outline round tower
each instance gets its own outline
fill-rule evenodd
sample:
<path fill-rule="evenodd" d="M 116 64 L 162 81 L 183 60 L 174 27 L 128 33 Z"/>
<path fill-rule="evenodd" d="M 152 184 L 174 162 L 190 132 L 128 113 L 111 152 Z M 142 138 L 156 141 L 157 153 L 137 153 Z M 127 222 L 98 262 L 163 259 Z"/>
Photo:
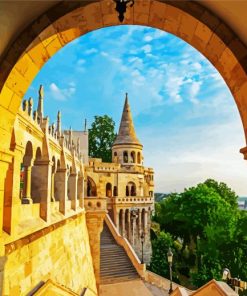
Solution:
<path fill-rule="evenodd" d="M 128 101 L 128 94 L 126 93 L 125 103 L 124 105 L 119 131 L 115 140 L 112 147 L 112 158 L 113 162 L 121 163 L 121 165 L 126 166 L 136 165 L 141 166 L 143 165 L 143 157 L 142 152 L 143 146 L 138 139 L 135 132 L 132 116 L 130 108 Z"/>

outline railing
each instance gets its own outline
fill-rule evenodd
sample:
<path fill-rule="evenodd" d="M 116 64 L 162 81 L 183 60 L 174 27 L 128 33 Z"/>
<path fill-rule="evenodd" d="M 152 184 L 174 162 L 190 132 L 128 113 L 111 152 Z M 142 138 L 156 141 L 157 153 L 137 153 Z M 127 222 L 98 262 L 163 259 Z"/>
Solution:
<path fill-rule="evenodd" d="M 169 280 L 154 273 L 150 271 L 146 270 L 145 275 L 145 281 L 153 285 L 163 289 L 165 290 L 169 290 L 170 286 L 170 280 Z M 178 284 L 173 282 L 172 285 L 174 290 L 178 287 L 184 288 L 184 287 Z M 185 289 L 189 295 L 195 291 L 190 290 L 186 288 Z"/>
<path fill-rule="evenodd" d="M 128 197 L 116 197 L 111 200 L 113 204 L 118 204 L 135 203 L 141 204 L 146 203 L 152 203 L 154 202 L 154 198 L 152 197 L 145 197 L 135 196 L 132 196 Z"/>
<path fill-rule="evenodd" d="M 117 243 L 123 247 L 125 251 L 141 278 L 145 278 L 146 265 L 141 263 L 134 250 L 126 238 L 124 238 L 120 235 L 118 231 L 108 214 L 107 214 L 105 218 L 105 221 L 110 231 Z"/>

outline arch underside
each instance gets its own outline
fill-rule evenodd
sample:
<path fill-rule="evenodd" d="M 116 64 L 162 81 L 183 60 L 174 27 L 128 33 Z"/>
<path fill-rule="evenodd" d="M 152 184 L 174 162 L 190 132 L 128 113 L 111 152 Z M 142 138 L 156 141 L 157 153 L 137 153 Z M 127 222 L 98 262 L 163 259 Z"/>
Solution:
<path fill-rule="evenodd" d="M 114 1 L 103 0 L 101 1 L 61 2 L 49 10 L 22 32 L 2 59 L 0 63 L 0 87 L 1 91 L 0 98 L 0 151 L 8 152 L 14 120 L 23 97 L 33 79 L 47 61 L 59 50 L 64 46 L 75 39 L 91 31 L 109 26 L 120 25 L 116 11 Z M 231 91 L 236 103 L 242 120 L 245 135 L 247 139 L 247 81 L 246 77 L 247 65 L 247 48 L 233 31 L 215 15 L 198 3 L 193 1 L 148 1 L 136 0 L 133 7 L 127 9 L 123 25 L 142 25 L 160 29 L 180 37 L 198 50 L 212 63 L 222 76 Z"/>

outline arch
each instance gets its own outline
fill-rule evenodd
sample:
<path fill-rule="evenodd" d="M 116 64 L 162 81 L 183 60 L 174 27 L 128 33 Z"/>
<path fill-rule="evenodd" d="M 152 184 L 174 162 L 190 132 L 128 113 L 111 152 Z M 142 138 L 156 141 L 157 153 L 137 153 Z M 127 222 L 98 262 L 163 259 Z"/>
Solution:
<path fill-rule="evenodd" d="M 42 156 L 41 148 L 39 147 L 37 147 L 36 152 L 35 160 L 36 159 L 37 160 L 41 160 Z"/>
<path fill-rule="evenodd" d="M 131 151 L 131 156 L 130 154 L 131 158 L 131 162 L 134 163 L 136 162 L 136 155 L 135 151 Z"/>
<path fill-rule="evenodd" d="M 61 48 L 76 38 L 88 32 L 107 26 L 120 25 L 115 8 L 114 2 L 96 0 L 93 4 L 85 1 L 76 2 L 66 5 L 63 1 L 50 9 L 49 14 L 45 13 L 39 17 L 16 38 L 1 60 L 0 66 L 1 70 L 0 85 L 0 105 L 9 107 L 0 114 L 10 120 L 0 123 L 0 128 L 10 132 L 23 96 L 31 82 L 44 64 L 48 60 Z M 234 97 L 240 113 L 247 140 L 247 106 L 246 102 L 247 84 L 247 68 L 246 64 L 247 48 L 238 36 L 220 19 L 198 2 L 185 0 L 177 1 L 173 0 L 160 2 L 156 0 L 136 3 L 132 8 L 128 8 L 123 24 L 145 25 L 166 31 L 183 39 L 201 52 L 215 67 L 219 71 L 229 87 Z M 0 133 L 4 138 L 2 148 L 9 148 L 11 133 Z M 48 39 L 53 41 L 46 43 Z M 242 152 L 247 153 L 247 149 Z"/>
<path fill-rule="evenodd" d="M 128 151 L 123 151 L 123 161 L 124 163 L 128 163 Z"/>
<path fill-rule="evenodd" d="M 87 196 L 90 197 L 96 197 L 97 195 L 97 190 L 96 185 L 94 181 L 91 177 L 87 177 Z"/>
<path fill-rule="evenodd" d="M 0 121 L 0 135 L 1 141 L 0 152 L 7 152 L 10 146 L 13 124 L 24 94 L 34 78 L 44 64 L 48 60 L 60 49 L 74 39 L 88 32 L 107 26 L 120 25 L 113 2 L 109 4 L 108 0 L 97 0 L 89 4 L 85 1 L 74 2 L 67 6 L 66 2 L 61 2 L 39 17 L 22 32 L 8 48 L 0 62 L 0 118 L 5 119 Z M 247 142 L 247 66 L 246 62 L 247 54 L 247 48 L 241 40 L 229 27 L 210 11 L 197 1 L 183 0 L 155 1 L 138 1 L 132 8 L 128 8 L 123 24 L 144 25 L 163 30 L 180 37 L 201 52 L 215 67 L 225 80 L 234 98 L 242 120 L 245 137 Z M 3 187 L 7 168 L 4 168 L 0 181 L 0 186 Z M 247 160 L 247 147 L 240 150 Z M 6 154 L 9 162 L 11 164 L 11 156 Z"/>
<path fill-rule="evenodd" d="M 127 186 L 126 187 L 126 196 L 136 196 L 136 184 L 133 182 L 128 182 Z M 127 190 L 128 192 L 129 195 L 127 195 Z M 128 187 L 128 191 L 127 189 Z"/>
<path fill-rule="evenodd" d="M 112 184 L 111 183 L 107 183 L 106 186 L 106 197 L 112 197 Z"/>
<path fill-rule="evenodd" d="M 24 156 L 23 161 L 24 166 L 30 166 L 31 164 L 31 162 L 33 158 L 33 147 L 31 142 L 29 140 L 26 145 L 25 152 Z"/>

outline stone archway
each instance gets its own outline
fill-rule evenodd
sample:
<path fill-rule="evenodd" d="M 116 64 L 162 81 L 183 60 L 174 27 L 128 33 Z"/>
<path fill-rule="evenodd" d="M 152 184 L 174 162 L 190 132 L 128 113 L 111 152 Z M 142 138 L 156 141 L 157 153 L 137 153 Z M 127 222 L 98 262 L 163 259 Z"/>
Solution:
<path fill-rule="evenodd" d="M 3 200 L 4 181 L 7 169 L 12 160 L 13 153 L 10 149 L 11 136 L 14 120 L 24 94 L 34 78 L 44 64 L 61 48 L 76 38 L 91 31 L 109 26 L 120 25 L 115 8 L 115 3 L 111 0 L 91 0 L 93 1 L 62 2 L 53 7 L 41 16 L 20 34 L 0 62 L 0 181 L 0 199 Z M 127 10 L 123 24 L 144 25 L 167 31 L 181 38 L 197 49 L 212 63 L 222 76 L 227 84 L 235 100 L 242 120 L 245 136 L 247 140 L 247 48 L 230 28 L 208 10 L 197 2 L 183 0 L 179 1 L 157 0 L 148 1 L 136 0 L 135 5 Z M 247 147 L 241 150 L 247 160 Z"/>

